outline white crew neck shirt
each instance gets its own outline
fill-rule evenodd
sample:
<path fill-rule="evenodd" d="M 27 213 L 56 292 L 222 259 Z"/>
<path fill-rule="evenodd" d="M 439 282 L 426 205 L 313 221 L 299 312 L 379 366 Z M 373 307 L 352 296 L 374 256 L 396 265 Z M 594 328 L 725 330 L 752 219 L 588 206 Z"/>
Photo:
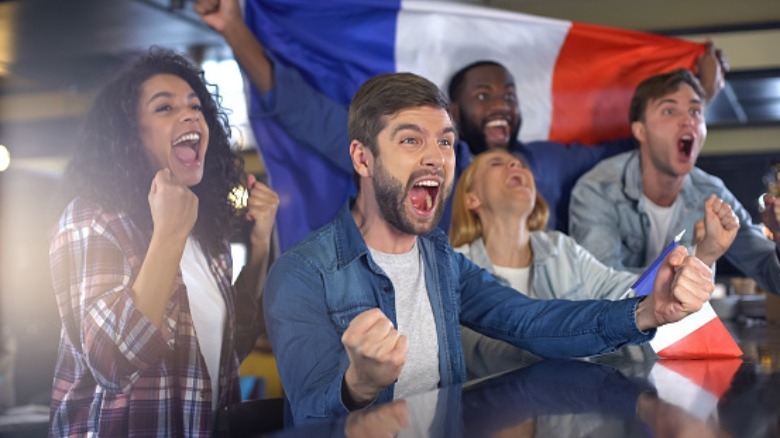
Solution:
<path fill-rule="evenodd" d="M 439 367 L 439 349 L 437 331 L 425 281 L 424 266 L 417 242 L 416 241 L 411 251 L 401 254 L 387 254 L 369 248 L 372 257 L 387 275 L 393 283 L 395 298 L 397 330 L 408 338 L 409 346 L 406 360 L 394 388 L 394 398 L 401 398 L 437 388 L 440 380 Z"/>

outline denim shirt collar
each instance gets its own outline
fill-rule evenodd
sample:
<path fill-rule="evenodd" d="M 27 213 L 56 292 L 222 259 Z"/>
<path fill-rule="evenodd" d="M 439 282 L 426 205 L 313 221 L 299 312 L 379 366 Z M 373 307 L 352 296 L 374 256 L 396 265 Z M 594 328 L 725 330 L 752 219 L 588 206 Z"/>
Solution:
<path fill-rule="evenodd" d="M 351 213 L 351 209 L 356 199 L 351 198 L 344 204 L 334 220 L 334 228 L 336 248 L 336 261 L 338 269 L 342 269 L 351 263 L 355 260 L 368 253 L 368 248 L 363 237 L 358 228 Z"/>
<path fill-rule="evenodd" d="M 628 156 L 623 173 L 623 182 L 624 192 L 627 197 L 636 201 L 641 200 L 643 193 L 639 150 L 627 152 Z"/>
<path fill-rule="evenodd" d="M 494 275 L 495 275 L 494 265 L 487 252 L 483 238 L 479 237 L 475 240 L 463 247 L 467 249 L 467 257 L 477 265 L 484 268 Z"/>
<path fill-rule="evenodd" d="M 554 246 L 546 232 L 542 231 L 536 231 L 530 233 L 531 242 L 531 246 L 533 250 L 533 254 L 534 264 L 538 265 L 546 263 L 551 258 L 557 257 L 558 253 L 558 249 Z"/>
<path fill-rule="evenodd" d="M 351 214 L 351 209 L 355 201 L 355 197 L 351 197 L 342 207 L 334 220 L 334 229 L 336 245 L 336 262 L 339 269 L 343 268 L 362 256 L 368 254 L 368 248 L 364 239 Z M 435 226 L 432 231 L 419 237 L 424 237 L 430 240 L 432 245 L 418 239 L 418 244 L 423 252 L 432 252 L 436 246 L 444 245 L 448 245 L 448 240 L 445 234 Z M 372 260 L 370 264 L 373 268 L 375 265 Z"/>
<path fill-rule="evenodd" d="M 557 257 L 558 251 L 554 246 L 545 232 L 541 231 L 535 231 L 530 233 L 531 245 L 533 252 L 533 260 L 532 262 L 534 266 L 544 265 L 552 257 Z M 481 236 L 468 245 L 469 258 L 475 263 L 495 275 L 495 270 L 494 265 L 489 256 L 482 237 Z"/>

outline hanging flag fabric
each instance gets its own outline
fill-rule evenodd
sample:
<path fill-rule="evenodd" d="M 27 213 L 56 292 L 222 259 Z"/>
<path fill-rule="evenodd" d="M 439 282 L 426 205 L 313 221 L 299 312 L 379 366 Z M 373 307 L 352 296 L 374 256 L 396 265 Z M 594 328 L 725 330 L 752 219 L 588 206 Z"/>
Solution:
<path fill-rule="evenodd" d="M 709 302 L 705 302 L 700 310 L 675 323 L 659 327 L 655 336 L 649 343 L 660 358 L 675 359 L 703 359 L 734 358 L 741 357 L 743 353 L 721 320 L 715 313 Z"/>
<path fill-rule="evenodd" d="M 665 325 L 658 328 L 655 337 L 650 341 L 650 345 L 660 358 L 675 359 L 702 359 L 733 358 L 740 357 L 743 353 L 721 320 L 715 313 L 709 302 L 705 302 L 700 310 L 675 323 Z M 643 296 L 651 294 L 657 273 L 670 252 L 677 247 L 685 231 L 684 229 L 669 244 L 632 286 L 637 296 Z"/>
<path fill-rule="evenodd" d="M 649 75 L 681 67 L 693 68 L 697 57 L 705 51 L 704 45 L 657 35 L 545 18 L 458 3 L 387 0 L 246 0 L 245 19 L 275 61 L 295 69 L 322 97 L 318 104 L 323 124 L 338 123 L 320 137 L 314 132 L 291 128 L 274 115 L 249 114 L 273 186 L 281 194 L 277 223 L 283 251 L 315 228 L 329 221 L 354 189 L 346 131 L 346 108 L 354 92 L 368 78 L 385 72 L 410 71 L 425 76 L 445 89 L 452 73 L 476 60 L 494 60 L 504 64 L 514 75 L 523 118 L 520 140 L 552 140 L 564 142 L 577 141 L 590 144 L 628 136 L 628 104 L 635 85 Z M 256 91 L 251 92 L 251 101 L 261 98 Z"/>

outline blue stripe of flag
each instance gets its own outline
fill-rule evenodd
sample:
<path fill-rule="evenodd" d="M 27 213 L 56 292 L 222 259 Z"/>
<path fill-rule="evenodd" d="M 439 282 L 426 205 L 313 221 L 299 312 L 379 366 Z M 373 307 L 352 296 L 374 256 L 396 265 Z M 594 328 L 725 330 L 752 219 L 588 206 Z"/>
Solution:
<path fill-rule="evenodd" d="M 246 22 L 274 59 L 297 69 L 307 82 L 326 96 L 346 107 L 354 93 L 365 80 L 379 73 L 395 71 L 394 47 L 397 17 L 400 6 L 400 0 L 247 0 L 244 13 Z M 316 149 L 297 143 L 273 117 L 251 117 L 251 123 L 273 188 L 279 193 L 281 201 L 277 216 L 277 228 L 281 251 L 287 250 L 313 230 L 328 222 L 334 217 L 349 195 L 355 192 L 351 174 L 333 164 L 332 157 L 323 157 Z M 253 89 L 249 99 L 257 99 L 257 92 Z M 346 132 L 346 125 L 341 128 Z"/>
<path fill-rule="evenodd" d="M 392 72 L 395 68 L 395 39 L 400 0 L 247 0 L 245 15 L 246 22 L 276 59 L 297 68 L 308 82 L 326 95 L 345 105 L 349 103 L 353 94 L 366 79 L 381 73 Z"/>

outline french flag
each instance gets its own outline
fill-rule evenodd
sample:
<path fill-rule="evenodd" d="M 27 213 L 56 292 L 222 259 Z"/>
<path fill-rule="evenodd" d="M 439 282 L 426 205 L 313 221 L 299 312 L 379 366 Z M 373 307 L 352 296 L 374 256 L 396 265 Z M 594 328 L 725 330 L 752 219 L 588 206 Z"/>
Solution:
<path fill-rule="evenodd" d="M 681 67 L 693 69 L 698 56 L 704 52 L 705 45 L 657 35 L 578 23 L 468 5 L 436 1 L 364 0 L 245 0 L 245 20 L 275 60 L 296 69 L 310 85 L 345 112 L 353 94 L 366 79 L 385 72 L 408 71 L 423 75 L 445 89 L 453 72 L 476 60 L 495 60 L 505 65 L 514 75 L 523 118 L 520 139 L 526 141 L 549 139 L 566 143 L 576 141 L 588 144 L 629 136 L 628 105 L 635 86 L 647 76 Z M 253 117 L 252 126 L 273 186 L 281 196 L 277 220 L 281 248 L 287 249 L 317 227 L 331 220 L 354 188 L 345 125 L 342 135 L 302 144 L 301 133 L 287 132 L 274 117 Z M 347 122 L 344 114 L 332 120 Z M 341 140 L 345 144 L 323 144 Z"/>
<path fill-rule="evenodd" d="M 737 358 L 744 354 L 715 312 L 709 302 L 705 302 L 700 310 L 675 323 L 659 327 L 655 336 L 649 343 L 659 358 L 676 359 L 712 359 Z"/>
<path fill-rule="evenodd" d="M 674 359 L 724 359 L 741 357 L 743 353 L 721 320 L 717 315 L 709 302 L 705 302 L 700 310 L 689 315 L 680 321 L 662 326 L 656 330 L 656 335 L 649 343 L 659 358 Z M 673 239 L 656 259 L 631 287 L 635 292 L 637 296 L 645 296 L 651 294 L 657 273 L 670 252 L 677 247 L 685 231 L 684 229 Z"/>

